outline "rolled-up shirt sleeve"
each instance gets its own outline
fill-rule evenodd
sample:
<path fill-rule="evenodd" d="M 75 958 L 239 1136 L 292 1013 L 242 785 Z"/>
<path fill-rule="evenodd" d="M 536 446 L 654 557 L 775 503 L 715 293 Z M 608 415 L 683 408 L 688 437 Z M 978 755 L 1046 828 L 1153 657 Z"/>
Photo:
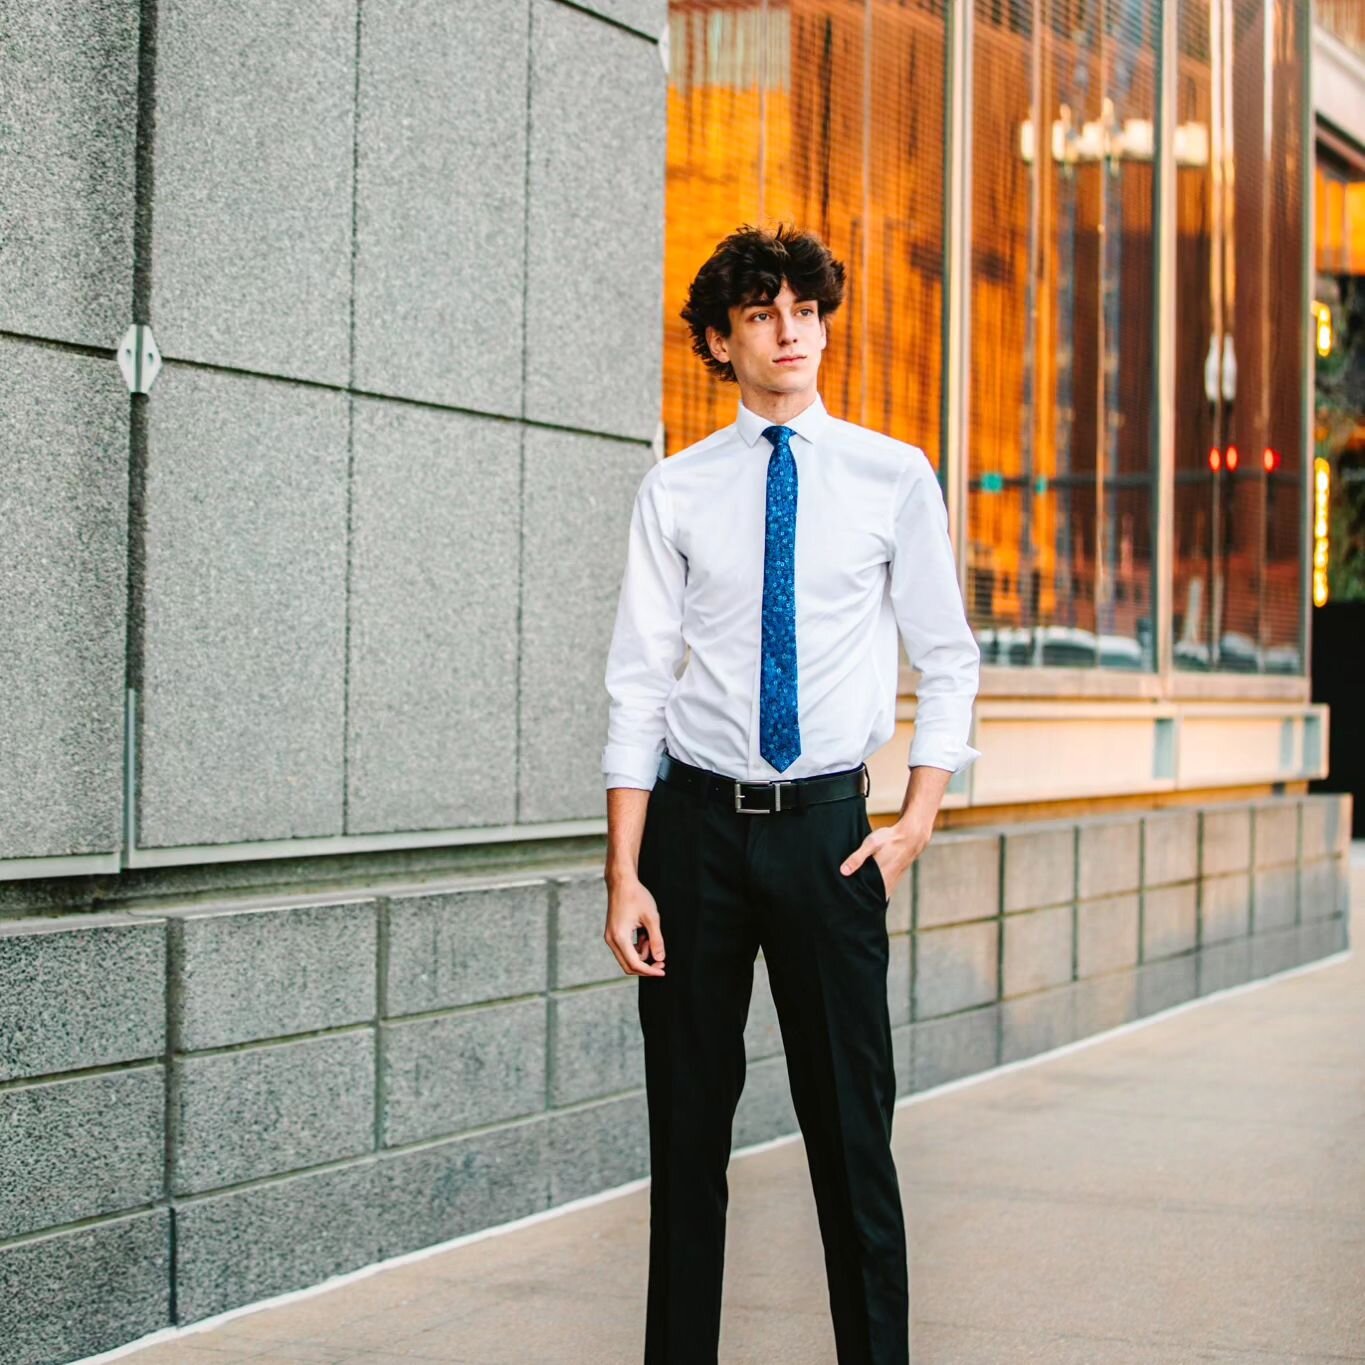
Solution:
<path fill-rule="evenodd" d="M 916 446 L 898 481 L 893 508 L 893 546 L 890 574 L 890 593 L 897 623 L 911 664 L 920 672 L 913 738 L 909 747 L 908 766 L 932 765 L 955 773 L 965 770 L 981 753 L 967 742 L 971 731 L 973 702 L 979 687 L 980 650 L 966 617 L 949 533 L 946 504 L 932 466 Z"/>
<path fill-rule="evenodd" d="M 652 790 L 665 737 L 664 708 L 685 651 L 682 628 L 686 559 L 674 542 L 674 523 L 663 471 L 666 463 L 660 460 L 645 474 L 637 491 L 629 527 L 627 553 L 604 679 L 609 697 L 607 739 L 600 758 L 605 787 L 628 786 Z"/>

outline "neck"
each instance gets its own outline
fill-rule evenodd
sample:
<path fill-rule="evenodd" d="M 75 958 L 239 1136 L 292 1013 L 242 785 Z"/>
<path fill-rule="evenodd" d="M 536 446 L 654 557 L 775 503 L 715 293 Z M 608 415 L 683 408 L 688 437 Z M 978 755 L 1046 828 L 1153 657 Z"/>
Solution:
<path fill-rule="evenodd" d="M 817 387 L 813 384 L 805 390 L 789 391 L 776 391 L 756 389 L 741 383 L 740 388 L 742 401 L 749 410 L 775 424 L 785 424 L 791 419 L 797 416 L 814 402 L 817 396 Z"/>

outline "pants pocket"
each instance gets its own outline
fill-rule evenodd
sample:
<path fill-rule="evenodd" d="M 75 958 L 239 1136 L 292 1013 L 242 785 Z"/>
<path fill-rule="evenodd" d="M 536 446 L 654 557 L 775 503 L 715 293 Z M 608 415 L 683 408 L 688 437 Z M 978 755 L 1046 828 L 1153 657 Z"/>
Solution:
<path fill-rule="evenodd" d="M 889 898 L 884 877 L 875 856 L 869 855 L 859 870 L 867 869 L 867 875 L 871 885 L 884 906 L 889 905 Z"/>
<path fill-rule="evenodd" d="M 884 910 L 889 906 L 889 898 L 884 877 L 874 855 L 869 854 L 851 876 L 855 878 L 862 878 L 867 886 Z M 866 807 L 866 799 L 859 796 L 856 800 L 857 812 L 857 838 L 855 843 L 864 839 L 873 831 Z"/>

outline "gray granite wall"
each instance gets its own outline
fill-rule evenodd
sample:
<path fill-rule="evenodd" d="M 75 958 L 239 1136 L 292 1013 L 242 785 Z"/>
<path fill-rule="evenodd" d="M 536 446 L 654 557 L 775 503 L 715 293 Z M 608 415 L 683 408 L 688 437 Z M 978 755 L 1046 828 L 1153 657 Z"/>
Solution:
<path fill-rule="evenodd" d="M 125 840 L 125 701 L 134 695 L 133 842 L 143 850 L 601 817 L 602 670 L 632 493 L 651 460 L 660 415 L 666 0 L 331 0 L 213 5 L 190 0 L 0 0 L 0 75 L 6 136 L 0 144 L 0 360 L 11 379 L 0 413 L 0 515 L 14 550 L 0 559 L 0 860 L 113 854 Z M 148 394 L 129 398 L 114 351 L 132 321 L 150 322 L 164 363 Z"/>
<path fill-rule="evenodd" d="M 647 1129 L 635 980 L 623 976 L 602 939 L 606 897 L 598 866 L 464 875 L 326 893 L 184 898 L 115 914 L 36 915 L 0 923 L 0 1365 L 67 1360 L 647 1176 Z M 1077 1040 L 1204 994 L 1330 954 L 1346 945 L 1348 797 L 1314 796 L 939 833 L 891 899 L 888 995 L 901 1096 Z M 761 956 L 746 1034 L 748 1070 L 734 1129 L 736 1147 L 796 1131 L 778 1025 Z"/>

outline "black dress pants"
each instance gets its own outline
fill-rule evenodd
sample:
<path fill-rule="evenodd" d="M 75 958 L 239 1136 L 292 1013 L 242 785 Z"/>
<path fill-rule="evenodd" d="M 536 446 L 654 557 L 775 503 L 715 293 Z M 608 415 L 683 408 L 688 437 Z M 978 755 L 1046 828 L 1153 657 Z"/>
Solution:
<path fill-rule="evenodd" d="M 651 1157 L 650 1228 L 645 1365 L 715 1365 L 718 1351 L 732 1122 L 745 1076 L 744 1033 L 757 949 L 763 950 L 780 1025 L 794 1105 L 805 1143 L 822 1240 L 838 1365 L 909 1365 L 908 1267 L 904 1218 L 890 1144 L 895 1085 L 886 990 L 888 957 L 885 881 L 872 857 L 846 877 L 838 867 L 872 829 L 861 794 L 792 811 L 750 815 L 658 780 L 651 791 L 639 857 L 640 878 L 657 902 L 666 952 L 666 976 L 638 978 L 638 1006 L 643 1035 Z"/>

